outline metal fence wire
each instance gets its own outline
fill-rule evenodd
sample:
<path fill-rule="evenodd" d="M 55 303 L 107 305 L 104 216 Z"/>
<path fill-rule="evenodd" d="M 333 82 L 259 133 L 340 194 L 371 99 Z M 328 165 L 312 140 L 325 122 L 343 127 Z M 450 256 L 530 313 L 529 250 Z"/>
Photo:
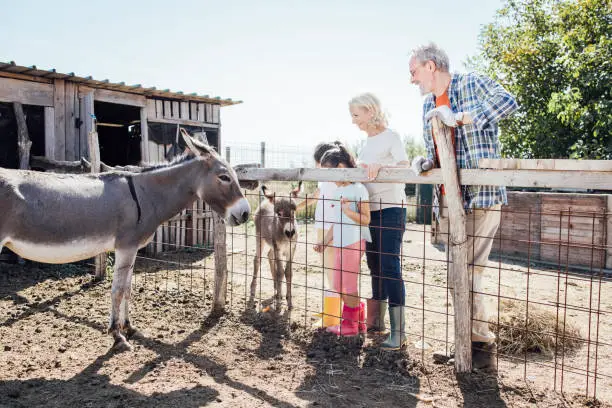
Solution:
<path fill-rule="evenodd" d="M 600 398 L 612 390 L 612 320 L 611 274 L 604 264 L 612 249 L 607 243 L 607 230 L 612 214 L 607 211 L 554 210 L 511 206 L 501 208 L 501 224 L 494 238 L 490 258 L 482 264 L 469 265 L 473 272 L 476 267 L 482 275 L 481 283 L 470 290 L 474 303 L 485 304 L 489 313 L 485 323 L 495 335 L 497 347 L 495 355 L 499 375 L 549 383 L 556 390 Z M 433 352 L 452 354 L 454 326 L 452 298 L 449 285 L 449 257 L 443 246 L 447 229 L 440 225 L 434 226 L 407 222 L 399 257 L 406 294 L 404 334 L 408 337 L 407 354 L 426 365 L 434 363 Z M 152 290 L 178 294 L 187 292 L 210 303 L 214 274 L 213 246 L 211 241 L 205 245 L 182 245 L 155 256 L 139 256 L 134 285 L 141 291 Z M 241 226 L 227 229 L 226 235 L 228 280 L 227 299 L 230 308 L 255 308 L 261 312 L 274 312 L 274 281 L 271 275 L 268 251 L 264 250 L 254 299 L 249 299 L 256 244 L 261 239 L 252 220 Z M 296 215 L 298 226 L 295 251 L 292 255 L 292 319 L 316 330 L 317 314 L 323 311 L 325 295 L 334 291 L 325 278 L 324 258 L 312 248 L 317 242 L 312 211 L 298 211 Z M 359 297 L 363 302 L 372 296 L 371 275 L 364 255 L 358 277 Z M 414 197 L 407 202 L 394 204 L 414 213 L 419 201 Z M 261 193 L 246 191 L 246 195 L 255 205 L 263 199 Z M 287 307 L 285 281 L 283 276 L 281 310 Z M 378 342 L 382 337 L 368 336 L 367 342 Z M 276 200 L 289 198 L 277 191 Z M 518 196 L 514 201 L 521 202 L 526 198 Z M 479 322 L 473 315 L 472 324 Z M 423 211 L 432 211 L 428 205 Z"/>

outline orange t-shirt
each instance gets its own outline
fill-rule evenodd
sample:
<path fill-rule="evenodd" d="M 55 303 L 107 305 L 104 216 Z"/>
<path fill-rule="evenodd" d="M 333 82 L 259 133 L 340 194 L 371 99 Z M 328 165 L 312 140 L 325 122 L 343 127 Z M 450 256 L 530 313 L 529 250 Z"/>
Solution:
<path fill-rule="evenodd" d="M 450 102 L 447 91 L 446 90 L 443 94 L 437 97 L 434 97 L 435 101 L 436 107 L 445 106 L 451 107 Z M 434 137 L 433 139 L 436 158 L 438 163 L 440 163 L 440 159 L 439 157 L 437 143 Z M 455 135 L 454 128 L 451 128 L 451 140 L 454 153 L 455 151 Z M 442 195 L 445 195 L 444 185 L 442 185 L 440 190 Z"/>

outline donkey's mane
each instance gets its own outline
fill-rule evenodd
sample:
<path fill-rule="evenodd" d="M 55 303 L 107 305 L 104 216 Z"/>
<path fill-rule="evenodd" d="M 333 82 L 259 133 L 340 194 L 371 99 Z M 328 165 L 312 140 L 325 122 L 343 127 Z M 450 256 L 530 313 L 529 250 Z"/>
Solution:
<path fill-rule="evenodd" d="M 195 154 L 191 152 L 187 152 L 189 153 L 184 153 L 174 158 L 169 162 L 151 164 L 147 165 L 143 168 L 142 168 L 141 172 L 149 172 L 178 165 L 196 158 Z M 207 146 L 209 147 L 209 152 L 215 157 L 219 157 L 215 150 L 212 146 Z"/>
<path fill-rule="evenodd" d="M 191 160 L 195 158 L 195 154 L 188 152 L 190 153 L 185 153 L 175 157 L 172 161 L 168 162 L 151 164 L 148 165 L 141 170 L 141 172 L 148 172 L 160 169 L 174 166 Z"/>

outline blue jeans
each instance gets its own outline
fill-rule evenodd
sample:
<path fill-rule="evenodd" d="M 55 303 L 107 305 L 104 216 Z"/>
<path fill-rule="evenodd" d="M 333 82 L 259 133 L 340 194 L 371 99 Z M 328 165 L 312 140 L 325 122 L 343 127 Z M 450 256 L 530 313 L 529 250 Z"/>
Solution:
<path fill-rule="evenodd" d="M 389 300 L 390 306 L 405 306 L 405 291 L 400 262 L 400 258 L 403 234 L 405 230 L 406 216 L 406 209 L 398 207 L 392 207 L 377 211 L 371 211 L 371 220 L 369 228 L 372 236 L 372 242 L 368 242 L 366 246 L 366 260 L 371 273 L 372 293 L 372 298 L 378 300 Z"/>

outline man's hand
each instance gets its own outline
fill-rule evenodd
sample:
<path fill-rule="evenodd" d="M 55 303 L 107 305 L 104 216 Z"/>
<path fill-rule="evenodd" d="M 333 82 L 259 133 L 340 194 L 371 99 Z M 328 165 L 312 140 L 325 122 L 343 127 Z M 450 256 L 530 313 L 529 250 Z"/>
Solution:
<path fill-rule="evenodd" d="M 433 168 L 433 161 L 429 159 L 427 159 L 422 156 L 418 156 L 413 159 L 411 164 L 411 168 L 416 175 L 420 175 L 423 171 L 427 171 Z"/>
<path fill-rule="evenodd" d="M 446 125 L 450 127 L 454 127 L 458 125 L 457 124 L 456 116 L 451 110 L 448 106 L 440 106 L 428 112 L 425 116 L 425 121 L 429 122 L 433 117 L 437 117 Z"/>

